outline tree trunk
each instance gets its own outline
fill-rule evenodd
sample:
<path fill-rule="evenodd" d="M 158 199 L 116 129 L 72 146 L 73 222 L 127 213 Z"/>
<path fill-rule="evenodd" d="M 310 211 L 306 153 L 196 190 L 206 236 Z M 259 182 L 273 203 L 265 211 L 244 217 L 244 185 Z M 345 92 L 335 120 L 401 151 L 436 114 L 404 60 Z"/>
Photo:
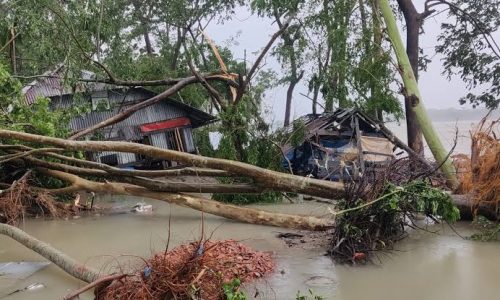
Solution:
<path fill-rule="evenodd" d="M 460 220 L 474 220 L 474 214 L 483 216 L 490 220 L 495 221 L 500 221 L 500 210 L 492 203 L 482 203 L 477 207 L 475 207 L 471 195 L 452 195 L 453 203 L 460 211 Z"/>
<path fill-rule="evenodd" d="M 16 40 L 16 36 L 15 27 L 12 27 L 10 30 L 10 40 L 11 38 L 10 47 L 10 56 L 11 60 L 12 74 L 15 75 L 17 74 L 17 67 Z"/>
<path fill-rule="evenodd" d="M 136 11 L 140 24 L 142 28 L 145 45 L 145 49 L 147 54 L 150 56 L 154 53 L 149 34 L 149 22 L 146 11 L 148 10 L 144 8 L 144 13 L 142 10 L 141 12 L 142 4 L 140 1 L 136 0 L 132 1 L 132 2 Z"/>
<path fill-rule="evenodd" d="M 76 278 L 86 282 L 92 282 L 99 277 L 99 273 L 81 264 L 62 252 L 54 248 L 48 244 L 33 237 L 16 227 L 6 224 L 0 223 L 0 234 L 8 236 L 30 249 L 36 252 L 50 261 L 62 269 L 67 273 Z"/>
<path fill-rule="evenodd" d="M 373 63 L 378 62 L 381 58 L 383 54 L 382 49 L 382 32 L 380 16 L 380 10 L 378 4 L 378 0 L 371 0 L 372 18 L 373 42 Z M 375 101 L 375 99 L 379 98 L 379 90 L 377 87 L 377 81 L 372 79 L 370 88 L 372 101 Z M 372 113 L 378 121 L 383 122 L 383 113 L 382 109 L 376 109 Z"/>
<path fill-rule="evenodd" d="M 177 68 L 178 59 L 180 55 L 180 50 L 185 37 L 186 31 L 186 30 L 180 28 L 180 27 L 178 28 L 177 29 L 177 40 L 174 48 L 174 52 L 172 57 L 170 66 L 171 70 L 176 70 Z"/>
<path fill-rule="evenodd" d="M 406 50 L 415 79 L 418 81 L 419 43 L 419 33 L 422 22 L 420 18 L 420 14 L 418 13 L 411 0 L 398 0 L 398 4 L 402 11 L 405 19 L 407 30 L 407 43 Z M 410 95 L 405 94 L 405 110 L 407 127 L 408 145 L 412 150 L 422 156 L 424 155 L 422 131 L 419 125 L 416 114 L 413 109 L 414 104 Z"/>
<path fill-rule="evenodd" d="M 146 52 L 149 56 L 153 55 L 153 48 L 150 39 L 148 28 L 146 27 L 144 33 L 143 32 L 145 42 Z M 143 26 L 148 26 L 147 25 L 147 24 L 143 24 Z"/>
<path fill-rule="evenodd" d="M 285 116 L 284 121 L 284 125 L 285 127 L 289 125 L 290 123 L 291 108 L 293 95 L 293 91 L 295 87 L 296 83 L 292 81 L 292 82 L 289 83 L 289 86 L 287 90 L 286 101 Z"/>
<path fill-rule="evenodd" d="M 411 99 L 412 108 L 421 127 L 426 140 L 438 164 L 442 164 L 441 168 L 447 179 L 447 184 L 453 189 L 458 186 L 458 182 L 455 171 L 447 152 L 444 148 L 437 134 L 421 100 L 421 97 L 417 82 L 415 77 L 407 54 L 400 35 L 393 12 L 388 0 L 379 0 L 381 12 L 386 24 L 388 36 L 395 51 L 396 56 L 398 60 L 399 68 L 405 86 L 406 94 Z"/>
<path fill-rule="evenodd" d="M 312 107 L 312 112 L 315 116 L 317 113 L 317 104 L 319 93 L 319 85 L 315 85 L 313 89 Z"/>

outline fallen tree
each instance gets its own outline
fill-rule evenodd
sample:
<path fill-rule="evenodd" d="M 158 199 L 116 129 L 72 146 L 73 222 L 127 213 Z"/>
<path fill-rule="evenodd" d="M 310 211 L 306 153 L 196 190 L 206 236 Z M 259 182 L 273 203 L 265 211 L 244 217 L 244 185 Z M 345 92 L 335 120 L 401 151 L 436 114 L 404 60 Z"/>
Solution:
<path fill-rule="evenodd" d="M 344 191 L 344 186 L 340 183 L 293 175 L 265 169 L 240 162 L 222 159 L 207 157 L 135 143 L 106 141 L 78 141 L 68 140 L 26 133 L 7 130 L 0 130 L 0 138 L 17 140 L 32 143 L 53 145 L 68 150 L 79 151 L 107 151 L 126 152 L 139 154 L 164 160 L 176 161 L 186 165 L 221 170 L 244 177 L 251 177 L 255 182 L 263 187 L 285 192 L 292 192 L 334 199 L 340 197 Z"/>
<path fill-rule="evenodd" d="M 448 186 L 453 189 L 458 188 L 458 182 L 455 170 L 450 159 L 429 118 L 425 109 L 419 89 L 417 81 L 400 35 L 394 14 L 388 0 L 378 0 L 382 16 L 385 22 L 387 35 L 395 52 L 396 57 L 398 61 L 398 69 L 401 75 L 404 85 L 404 89 L 405 97 L 411 99 L 411 108 L 415 115 L 428 145 L 436 161 L 441 164 L 440 168 L 447 178 Z"/>
<path fill-rule="evenodd" d="M 288 228 L 315 230 L 323 230 L 334 226 L 334 218 L 322 218 L 311 216 L 292 215 L 280 213 L 275 213 L 257 209 L 221 203 L 216 201 L 181 193 L 172 193 L 156 192 L 140 186 L 113 182 L 95 182 L 87 180 L 75 175 L 58 171 L 46 169 L 42 171 L 49 175 L 60 179 L 71 184 L 69 187 L 72 191 L 86 191 L 100 193 L 110 193 L 142 197 L 164 201 L 178 205 L 191 208 L 208 213 L 219 216 L 248 223 L 276 226 Z M 63 188 L 66 193 L 68 188 Z M 57 193 L 57 190 L 49 191 Z"/>
<path fill-rule="evenodd" d="M 80 191 L 99 192 L 114 192 L 120 194 L 147 197 L 192 208 L 223 217 L 250 223 L 314 230 L 330 228 L 334 225 L 334 221 L 313 217 L 278 214 L 226 204 L 192 195 L 176 193 L 259 193 L 269 190 L 287 192 L 294 192 L 331 199 L 340 199 L 345 194 L 344 184 L 292 175 L 268 170 L 240 162 L 199 156 L 135 143 L 117 142 L 73 141 L 5 130 L 0 130 L 0 138 L 19 140 L 40 145 L 53 145 L 61 148 L 36 148 L 18 145 L 1 145 L 0 150 L 8 151 L 16 150 L 8 153 L 10 161 L 21 160 L 25 167 L 45 169 L 46 173 L 67 182 L 69 186 L 55 190 L 49 190 L 53 194 L 66 194 Z M 156 158 L 183 162 L 187 167 L 177 170 L 148 171 L 134 170 L 124 170 L 98 163 L 83 160 L 59 153 L 71 150 L 116 151 L 138 153 Z M 153 179 L 163 175 L 170 176 L 176 174 L 196 176 L 214 176 L 218 177 L 235 176 L 250 178 L 254 183 L 240 184 L 212 184 L 180 182 Z M 425 170 L 420 172 L 419 176 L 429 176 L 436 171 L 427 164 L 421 164 Z M 404 177 L 405 163 L 394 169 L 393 176 Z M 463 215 L 469 215 L 471 210 L 461 203 L 460 207 Z M 107 178 L 105 182 L 96 182 L 82 177 Z M 392 182 L 399 184 L 401 179 L 393 178 Z M 50 157 L 50 161 L 35 157 Z"/>

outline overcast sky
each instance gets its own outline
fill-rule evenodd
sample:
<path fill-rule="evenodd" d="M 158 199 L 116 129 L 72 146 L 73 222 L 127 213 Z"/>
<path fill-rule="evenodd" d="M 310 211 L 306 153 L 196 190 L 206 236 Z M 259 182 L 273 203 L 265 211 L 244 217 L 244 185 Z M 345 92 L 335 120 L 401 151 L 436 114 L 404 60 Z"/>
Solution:
<path fill-rule="evenodd" d="M 449 80 L 441 74 L 442 70 L 440 58 L 434 51 L 437 36 L 442 18 L 446 18 L 446 12 L 426 21 L 424 28 L 425 34 L 421 36 L 421 46 L 432 59 L 432 63 L 428 65 L 427 72 L 420 72 L 419 85 L 424 103 L 427 108 L 436 108 L 440 109 L 453 107 L 458 108 L 469 108 L 469 105 L 460 106 L 457 100 L 467 92 L 465 85 L 458 77 Z M 229 45 L 237 59 L 243 59 L 245 50 L 247 51 L 247 59 L 251 61 L 255 56 L 251 54 L 261 50 L 268 41 L 271 35 L 277 30 L 277 26 L 269 19 L 264 19 L 253 15 L 245 8 L 238 8 L 235 18 L 222 24 L 211 24 L 206 31 L 218 45 Z M 268 93 L 264 105 L 272 111 L 265 117 L 270 121 L 283 119 L 285 105 L 286 87 L 279 87 Z M 299 94 L 303 93 L 307 94 L 306 82 L 304 80 L 296 87 L 292 109 L 292 116 L 295 118 L 311 112 L 311 101 Z M 272 56 L 268 55 L 266 61 L 266 68 L 271 68 L 280 74 L 281 70 L 280 65 Z M 497 30 L 495 36 L 496 41 L 500 39 L 500 34 Z M 237 45 L 233 44 L 230 40 L 237 41 Z M 405 38 L 403 31 L 401 36 Z"/>

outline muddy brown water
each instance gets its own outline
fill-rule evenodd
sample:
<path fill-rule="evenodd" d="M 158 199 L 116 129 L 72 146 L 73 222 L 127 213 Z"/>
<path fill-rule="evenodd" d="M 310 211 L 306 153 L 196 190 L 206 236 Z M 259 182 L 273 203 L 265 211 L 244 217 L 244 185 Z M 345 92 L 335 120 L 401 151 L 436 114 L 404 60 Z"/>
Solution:
<path fill-rule="evenodd" d="M 431 230 L 439 230 L 439 234 L 415 232 L 407 239 L 397 245 L 398 251 L 379 255 L 381 261 L 374 265 L 353 267 L 335 265 L 329 258 L 324 256 L 324 249 L 312 249 L 308 244 L 291 248 L 275 237 L 278 232 L 287 231 L 280 228 L 244 224 L 205 214 L 204 230 L 207 234 L 213 232 L 213 239 L 225 239 L 232 238 L 243 242 L 258 250 L 273 252 L 278 265 L 275 273 L 258 283 L 245 288 L 250 296 L 254 296 L 258 290 L 258 299 L 294 299 L 298 289 L 304 294 L 310 289 L 327 299 L 468 299 L 500 299 L 500 243 L 482 243 L 463 240 L 441 225 L 430 227 Z M 126 268 L 142 263 L 138 257 L 148 257 L 153 253 L 164 249 L 168 234 L 168 219 L 171 214 L 171 234 L 170 247 L 200 238 L 200 212 L 156 201 L 147 201 L 153 204 L 154 213 L 150 215 L 128 214 L 83 217 L 78 219 L 49 221 L 27 220 L 21 227 L 29 233 L 88 265 L 106 272 L 115 271 L 117 265 Z M 0 299 L 60 299 L 70 291 L 83 285 L 53 265 L 50 266 L 21 281 L 0 279 Z M 0 262 L 25 260 L 40 261 L 45 260 L 7 237 L 0 236 Z M 257 206 L 274 211 L 319 215 L 326 212 L 325 205 L 306 203 L 302 204 L 278 204 Z M 33 283 L 42 283 L 46 288 L 22 292 L 3 298 L 5 294 Z M 119 204 L 129 208 L 142 199 L 120 198 Z M 457 224 L 458 231 L 468 235 L 471 231 L 467 224 Z M 86 293 L 80 299 L 92 299 L 92 294 Z"/>

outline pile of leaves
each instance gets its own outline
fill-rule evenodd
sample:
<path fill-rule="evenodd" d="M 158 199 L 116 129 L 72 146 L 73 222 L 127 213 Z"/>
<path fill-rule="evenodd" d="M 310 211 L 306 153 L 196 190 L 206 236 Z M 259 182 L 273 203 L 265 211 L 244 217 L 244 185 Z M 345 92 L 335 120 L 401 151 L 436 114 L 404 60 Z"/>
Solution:
<path fill-rule="evenodd" d="M 194 242 L 177 247 L 167 252 L 159 253 L 142 264 L 134 275 L 115 281 L 105 288 L 96 290 L 96 299 L 215 299 L 219 299 L 227 292 L 228 286 L 240 286 L 231 284 L 236 277 L 242 283 L 258 279 L 273 271 L 275 264 L 270 254 L 253 250 L 247 246 L 233 240 L 213 241 L 207 240 L 199 242 Z"/>

